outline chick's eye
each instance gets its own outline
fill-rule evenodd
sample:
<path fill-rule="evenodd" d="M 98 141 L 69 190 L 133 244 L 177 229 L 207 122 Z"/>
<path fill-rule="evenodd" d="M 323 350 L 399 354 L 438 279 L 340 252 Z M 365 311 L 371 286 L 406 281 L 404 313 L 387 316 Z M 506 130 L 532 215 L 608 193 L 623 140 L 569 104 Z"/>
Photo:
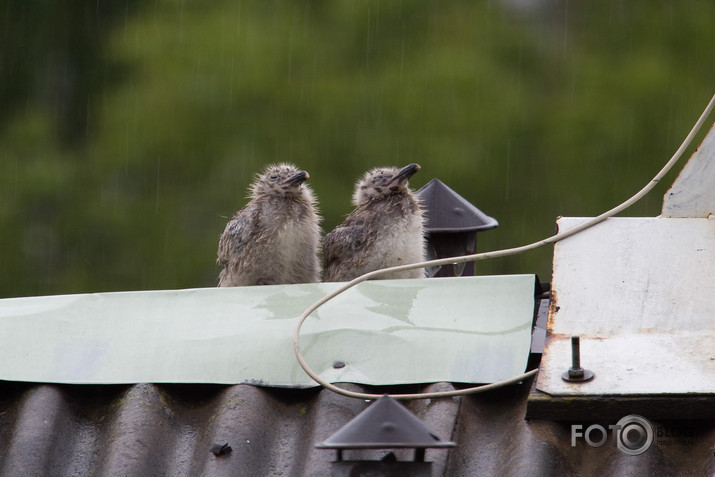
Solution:
<path fill-rule="evenodd" d="M 270 181 L 272 182 L 276 182 L 278 180 L 278 176 L 276 175 L 274 175 L 270 177 Z"/>

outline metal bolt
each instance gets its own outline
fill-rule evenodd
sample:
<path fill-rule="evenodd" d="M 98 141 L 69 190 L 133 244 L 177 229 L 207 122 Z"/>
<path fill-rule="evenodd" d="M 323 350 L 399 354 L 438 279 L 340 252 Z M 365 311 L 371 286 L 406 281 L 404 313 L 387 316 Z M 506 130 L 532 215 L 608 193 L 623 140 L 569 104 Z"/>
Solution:
<path fill-rule="evenodd" d="M 583 369 L 580 365 L 580 340 L 579 336 L 572 336 L 571 340 L 572 356 L 572 365 L 568 372 L 570 377 L 584 377 Z"/>
<path fill-rule="evenodd" d="M 572 365 L 566 372 L 562 374 L 562 379 L 571 382 L 583 382 L 591 380 L 594 376 L 593 372 L 582 368 L 580 364 L 580 340 L 579 336 L 572 336 L 571 340 L 572 358 Z"/>

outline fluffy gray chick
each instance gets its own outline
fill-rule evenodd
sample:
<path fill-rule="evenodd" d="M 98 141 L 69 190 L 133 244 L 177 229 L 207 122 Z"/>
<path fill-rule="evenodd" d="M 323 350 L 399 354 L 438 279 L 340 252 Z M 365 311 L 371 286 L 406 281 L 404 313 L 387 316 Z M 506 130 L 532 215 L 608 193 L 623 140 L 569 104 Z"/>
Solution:
<path fill-rule="evenodd" d="M 250 201 L 244 208 L 236 212 L 225 228 L 219 242 L 217 263 L 223 267 L 219 277 L 219 287 L 279 284 L 310 283 L 320 281 L 320 271 L 318 253 L 320 242 L 320 219 L 316 209 L 316 200 L 311 189 L 304 183 L 309 177 L 308 173 L 290 164 L 269 165 L 262 174 L 257 175 L 251 186 Z"/>
<path fill-rule="evenodd" d="M 379 168 L 369 171 L 357 182 L 353 198 L 356 208 L 344 221 L 323 239 L 323 281 L 347 281 L 374 270 L 425 261 L 425 241 L 423 227 L 424 217 L 417 197 L 408 186 L 408 179 L 420 169 L 419 164 L 411 164 L 402 168 Z M 378 277 L 382 279 L 395 278 L 418 278 L 424 276 L 424 268 L 390 273 Z"/>

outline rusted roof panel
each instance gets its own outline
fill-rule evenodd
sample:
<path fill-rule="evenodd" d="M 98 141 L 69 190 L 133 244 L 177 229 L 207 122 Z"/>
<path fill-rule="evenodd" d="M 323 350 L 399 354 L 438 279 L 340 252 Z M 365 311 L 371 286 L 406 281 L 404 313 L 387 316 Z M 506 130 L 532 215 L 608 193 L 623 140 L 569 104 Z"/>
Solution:
<path fill-rule="evenodd" d="M 711 218 L 612 218 L 556 244 L 554 254 L 553 301 L 549 318 L 547 342 L 542 359 L 537 389 L 551 395 L 585 395 L 706 394 L 715 397 L 715 328 L 712 323 L 715 310 L 715 282 L 712 277 L 715 260 L 715 219 Z M 571 338 L 574 334 L 581 336 L 581 365 L 595 374 L 594 380 L 578 384 L 566 382 L 560 376 L 571 364 Z M 559 230 L 566 230 L 586 220 L 578 218 L 559 218 Z"/>
<path fill-rule="evenodd" d="M 662 215 L 666 217 L 706 217 L 715 214 L 715 189 L 713 185 L 715 181 L 715 125 L 714 125 L 696 151 L 688 161 L 671 187 L 665 195 L 662 208 Z"/>

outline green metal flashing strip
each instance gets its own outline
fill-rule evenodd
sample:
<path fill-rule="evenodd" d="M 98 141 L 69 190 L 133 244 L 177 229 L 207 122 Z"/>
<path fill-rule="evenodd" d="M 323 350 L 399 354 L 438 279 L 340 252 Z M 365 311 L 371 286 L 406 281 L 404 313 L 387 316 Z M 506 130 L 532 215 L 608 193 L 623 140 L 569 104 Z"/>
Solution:
<path fill-rule="evenodd" d="M 248 383 L 272 386 L 305 387 L 316 385 L 297 364 L 290 339 L 298 316 L 313 303 L 340 285 L 333 283 L 108 293 L 0 299 L 0 380 L 78 384 L 173 383 Z M 350 382 L 373 385 L 438 382 L 488 383 L 506 379 L 525 371 L 530 347 L 535 278 L 532 274 L 507 276 L 365 281 L 319 308 L 305 323 L 300 341 L 307 360 L 320 376 L 332 382 Z"/>

